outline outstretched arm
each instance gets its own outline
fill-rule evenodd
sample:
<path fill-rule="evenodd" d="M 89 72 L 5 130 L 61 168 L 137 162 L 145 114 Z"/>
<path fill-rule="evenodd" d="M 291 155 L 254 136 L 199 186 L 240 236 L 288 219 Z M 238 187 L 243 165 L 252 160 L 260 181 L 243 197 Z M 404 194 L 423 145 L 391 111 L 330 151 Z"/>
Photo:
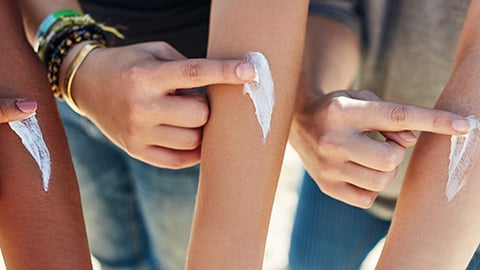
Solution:
<path fill-rule="evenodd" d="M 448 202 L 445 192 L 448 175 L 450 140 L 448 136 L 444 136 L 425 133 L 420 138 L 411 160 L 398 203 L 392 226 L 388 235 L 384 249 L 377 269 L 465 269 L 480 240 L 480 166 L 479 145 L 469 149 L 473 161 L 471 168 L 467 170 L 464 187 Z M 480 92 L 478 86 L 480 82 L 478 74 L 480 70 L 480 32 L 478 28 L 478 22 L 480 18 L 480 1 L 474 0 L 470 5 L 464 24 L 457 50 L 453 72 L 451 77 L 436 106 L 438 108 L 445 109 L 465 115 L 473 115 L 480 118 Z"/>
<path fill-rule="evenodd" d="M 0 2 L 0 32 L 2 36 L 0 61 L 2 68 L 0 75 L 0 97 L 18 97 L 38 101 L 37 117 L 46 143 L 50 151 L 52 171 L 50 182 L 49 191 L 45 192 L 42 187 L 42 180 L 38 166 L 8 125 L 0 124 L 0 245 L 8 269 L 91 269 L 90 258 L 81 208 L 78 188 L 65 137 L 53 97 L 50 91 L 43 68 L 24 37 L 16 1 L 5 0 Z"/>
<path fill-rule="evenodd" d="M 211 108 L 210 118 L 204 130 L 200 183 L 187 265 L 187 269 L 261 269 L 265 242 L 273 200 L 287 138 L 293 108 L 303 46 L 305 24 L 307 12 L 307 1 L 268 0 L 256 1 L 214 0 L 212 4 L 209 47 L 208 56 L 216 58 L 241 57 L 251 50 L 263 53 L 269 62 L 274 83 L 275 102 L 270 131 L 265 141 L 255 115 L 255 109 L 249 97 L 242 94 L 242 87 L 221 85 L 213 86 L 207 90 Z"/>

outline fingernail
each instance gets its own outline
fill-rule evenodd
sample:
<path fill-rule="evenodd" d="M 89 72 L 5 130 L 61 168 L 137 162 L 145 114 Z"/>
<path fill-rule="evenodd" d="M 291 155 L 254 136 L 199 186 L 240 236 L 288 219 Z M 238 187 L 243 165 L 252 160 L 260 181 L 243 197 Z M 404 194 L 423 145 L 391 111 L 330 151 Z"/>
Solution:
<path fill-rule="evenodd" d="M 30 100 L 17 100 L 16 103 L 17 108 L 22 111 L 22 112 L 27 114 L 35 112 L 37 108 L 37 104 L 36 101 Z"/>
<path fill-rule="evenodd" d="M 452 123 L 452 128 L 457 131 L 460 132 L 468 132 L 470 129 L 470 124 L 468 120 L 467 119 L 463 119 L 461 120 L 454 120 Z"/>
<path fill-rule="evenodd" d="M 399 135 L 404 141 L 409 142 L 413 142 L 417 140 L 417 138 L 413 133 L 409 132 L 400 132 Z"/>
<path fill-rule="evenodd" d="M 243 63 L 239 65 L 238 65 L 236 69 L 236 76 L 242 80 L 248 81 L 254 79 L 255 77 L 255 70 L 254 66 L 250 63 Z"/>

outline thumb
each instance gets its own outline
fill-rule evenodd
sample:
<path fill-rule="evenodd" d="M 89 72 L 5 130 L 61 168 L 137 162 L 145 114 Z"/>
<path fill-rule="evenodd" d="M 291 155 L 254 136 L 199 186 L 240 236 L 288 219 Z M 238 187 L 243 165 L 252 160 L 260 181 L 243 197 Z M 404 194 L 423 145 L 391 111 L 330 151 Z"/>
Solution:
<path fill-rule="evenodd" d="M 417 138 L 413 133 L 413 132 L 409 130 L 404 130 L 406 131 L 390 132 L 380 132 L 385 138 L 398 144 L 402 146 L 403 147 L 410 147 L 416 144 L 417 140 Z"/>
<path fill-rule="evenodd" d="M 29 116 L 35 112 L 37 108 L 37 104 L 36 101 L 23 99 L 14 99 L 0 98 L 0 123 L 5 123 L 9 122 L 23 119 Z"/>

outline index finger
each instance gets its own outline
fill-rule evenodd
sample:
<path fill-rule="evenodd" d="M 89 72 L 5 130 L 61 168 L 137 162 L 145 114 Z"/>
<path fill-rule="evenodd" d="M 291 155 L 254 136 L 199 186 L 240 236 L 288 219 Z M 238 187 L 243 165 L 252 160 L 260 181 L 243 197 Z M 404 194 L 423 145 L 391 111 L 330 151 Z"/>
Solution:
<path fill-rule="evenodd" d="M 185 60 L 173 61 L 163 63 L 164 67 L 168 70 L 168 74 L 171 74 L 166 83 L 168 87 L 175 89 L 182 88 L 192 88 L 205 86 L 215 84 L 243 84 L 254 80 L 256 74 L 254 66 L 248 62 L 240 60 L 224 60 L 202 59 L 189 59 Z"/>
<path fill-rule="evenodd" d="M 449 135 L 459 135 L 467 133 L 470 129 L 469 121 L 463 116 L 452 113 L 447 111 L 422 107 L 413 105 L 399 104 L 390 102 L 376 101 L 358 101 L 368 103 L 370 103 L 363 108 L 370 111 L 369 115 L 375 116 L 375 120 L 368 123 L 373 123 L 372 130 L 387 131 L 417 130 Z M 365 119 L 359 119 L 357 120 L 365 122 Z"/>

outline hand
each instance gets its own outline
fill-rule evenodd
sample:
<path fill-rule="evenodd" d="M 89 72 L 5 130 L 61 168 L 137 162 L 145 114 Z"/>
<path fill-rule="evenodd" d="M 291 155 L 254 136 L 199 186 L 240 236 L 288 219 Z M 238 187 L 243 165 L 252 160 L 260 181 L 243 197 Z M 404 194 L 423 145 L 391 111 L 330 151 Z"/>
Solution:
<path fill-rule="evenodd" d="M 211 84 L 243 84 L 254 79 L 256 73 L 252 64 L 238 60 L 187 59 L 165 42 L 152 42 L 123 47 L 94 50 L 81 66 L 73 83 L 72 96 L 86 117 L 93 121 L 113 142 L 133 157 L 158 167 L 178 169 L 194 165 L 199 162 L 203 125 L 208 121 L 209 109 L 206 97 L 197 88 Z"/>
<path fill-rule="evenodd" d="M 367 91 L 336 91 L 310 103 L 303 111 L 297 112 L 292 123 L 290 135 L 290 142 L 299 154 L 306 169 L 319 186 L 322 191 L 332 197 L 357 207 L 367 208 L 372 205 L 379 192 L 386 188 L 389 183 L 395 178 L 398 166 L 404 158 L 405 148 L 416 144 L 416 138 L 410 130 L 416 130 L 432 132 L 442 134 L 462 134 L 468 132 L 469 126 L 464 117 L 449 112 L 382 101 L 372 93 Z M 380 131 L 386 140 L 375 140 L 367 135 L 372 131 Z"/>
<path fill-rule="evenodd" d="M 29 116 L 35 112 L 37 108 L 37 103 L 31 100 L 17 99 L 0 98 L 0 123 L 5 123 L 20 120 L 25 118 Z"/>

